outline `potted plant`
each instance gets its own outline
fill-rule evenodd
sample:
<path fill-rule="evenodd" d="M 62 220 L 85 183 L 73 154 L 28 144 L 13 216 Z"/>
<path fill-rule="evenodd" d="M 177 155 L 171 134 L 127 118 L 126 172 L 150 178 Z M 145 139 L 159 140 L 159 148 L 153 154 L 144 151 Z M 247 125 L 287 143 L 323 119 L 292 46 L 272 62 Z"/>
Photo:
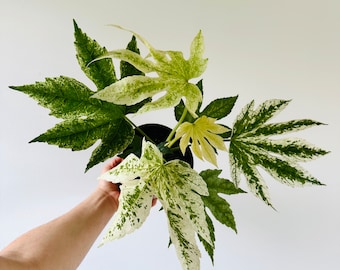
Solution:
<path fill-rule="evenodd" d="M 203 82 L 201 78 L 207 66 L 207 60 L 204 56 L 204 39 L 200 30 L 191 43 L 189 59 L 185 59 L 181 51 L 166 51 L 155 49 L 146 39 L 131 30 L 132 38 L 125 49 L 108 51 L 84 33 L 74 21 L 76 54 L 80 67 L 96 86 L 95 90 L 72 78 L 62 76 L 29 85 L 9 87 L 27 94 L 37 100 L 39 105 L 50 109 L 50 114 L 63 120 L 31 142 L 44 142 L 77 151 L 87 149 L 100 139 L 100 144 L 94 149 L 85 171 L 115 155 L 124 157 L 123 162 L 99 178 L 120 184 L 121 192 L 119 209 L 112 220 L 112 224 L 102 243 L 122 237 L 140 227 L 148 216 L 153 196 L 157 197 L 168 220 L 170 243 L 174 245 L 183 269 L 200 269 L 200 252 L 196 240 L 196 235 L 213 262 L 215 245 L 213 218 L 235 231 L 236 226 L 230 204 L 218 194 L 236 194 L 245 192 L 239 186 L 240 181 L 246 180 L 250 192 L 272 207 L 266 184 L 258 168 L 266 170 L 274 179 L 291 186 L 323 184 L 300 166 L 300 162 L 310 160 L 326 154 L 325 150 L 314 146 L 302 139 L 281 137 L 285 134 L 323 124 L 309 119 L 292 120 L 284 122 L 268 122 L 289 104 L 289 100 L 270 99 L 255 107 L 254 100 L 246 105 L 231 125 L 224 122 L 237 101 L 237 96 L 216 98 L 203 108 Z M 139 127 L 131 121 L 131 115 L 157 110 L 171 107 L 177 123 L 173 128 L 151 122 Z M 231 181 L 220 177 L 221 172 L 216 157 L 220 151 L 228 151 Z M 213 168 L 198 172 L 194 165 L 194 157 L 209 162 Z M 138 39 L 150 53 L 146 56 L 142 56 L 137 45 Z M 120 77 L 118 80 L 112 58 L 120 60 Z M 166 93 L 158 98 L 160 92 Z"/>

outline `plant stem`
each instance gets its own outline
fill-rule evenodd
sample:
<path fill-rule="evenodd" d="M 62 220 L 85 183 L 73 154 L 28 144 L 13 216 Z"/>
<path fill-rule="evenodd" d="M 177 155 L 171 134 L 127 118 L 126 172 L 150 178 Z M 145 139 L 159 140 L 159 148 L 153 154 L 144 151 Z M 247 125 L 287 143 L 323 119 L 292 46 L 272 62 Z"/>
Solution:
<path fill-rule="evenodd" d="M 186 116 L 188 111 L 186 107 L 185 107 L 180 119 L 179 120 L 175 127 L 174 127 L 169 135 L 166 140 L 167 144 L 168 147 L 170 148 L 176 141 L 177 140 L 172 140 L 173 137 L 175 133 L 178 128 L 182 123 L 184 120 Z"/>
<path fill-rule="evenodd" d="M 125 116 L 124 115 L 124 119 L 128 122 L 143 136 L 148 140 L 153 143 L 155 143 L 147 134 L 134 123 L 128 118 Z"/>

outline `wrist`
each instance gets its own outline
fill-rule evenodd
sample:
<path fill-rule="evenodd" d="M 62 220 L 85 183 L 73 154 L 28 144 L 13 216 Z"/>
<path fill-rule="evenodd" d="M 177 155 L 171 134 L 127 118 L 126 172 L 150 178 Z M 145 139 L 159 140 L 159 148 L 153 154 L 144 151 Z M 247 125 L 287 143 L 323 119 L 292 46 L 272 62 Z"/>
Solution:
<path fill-rule="evenodd" d="M 108 190 L 100 186 L 96 189 L 96 191 L 95 192 L 100 199 L 101 202 L 108 207 L 112 209 L 113 213 L 113 214 L 117 211 L 119 202 L 118 203 L 119 191 L 112 190 Z"/>

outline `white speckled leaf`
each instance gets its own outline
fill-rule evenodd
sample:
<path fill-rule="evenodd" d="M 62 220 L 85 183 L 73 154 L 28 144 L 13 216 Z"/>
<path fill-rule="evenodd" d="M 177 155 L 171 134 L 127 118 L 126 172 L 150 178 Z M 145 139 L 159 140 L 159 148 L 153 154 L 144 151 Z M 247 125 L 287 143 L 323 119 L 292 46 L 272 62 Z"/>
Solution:
<path fill-rule="evenodd" d="M 122 237 L 132 232 L 141 227 L 144 222 L 149 215 L 152 202 L 152 195 L 153 195 L 147 185 L 144 181 L 137 180 L 133 180 L 125 183 L 120 186 L 121 192 L 119 200 L 119 206 L 109 230 L 106 235 L 105 235 L 101 244 L 102 245 L 109 241 L 111 241 Z"/>
<path fill-rule="evenodd" d="M 193 230 L 187 217 L 182 215 L 179 209 L 167 211 L 170 238 L 176 249 L 177 255 L 181 263 L 183 270 L 200 270 L 200 260 L 201 254 L 197 246 L 195 239 L 195 234 Z"/>
<path fill-rule="evenodd" d="M 171 239 L 175 246 L 178 256 L 182 263 L 183 269 L 199 269 L 199 260 L 200 254 L 196 246 L 195 232 L 212 245 L 212 241 L 204 209 L 204 204 L 200 195 L 209 195 L 207 185 L 201 176 L 186 163 L 179 160 L 173 160 L 166 163 L 161 167 L 158 168 L 156 180 L 152 182 L 153 190 L 157 191 L 156 195 L 159 199 L 168 215 L 169 229 Z"/>
<path fill-rule="evenodd" d="M 124 183 L 132 180 L 140 176 L 140 172 L 138 168 L 139 160 L 139 159 L 136 155 L 132 154 L 130 154 L 118 165 L 112 169 L 100 175 L 99 179 L 108 181 L 114 183 Z"/>

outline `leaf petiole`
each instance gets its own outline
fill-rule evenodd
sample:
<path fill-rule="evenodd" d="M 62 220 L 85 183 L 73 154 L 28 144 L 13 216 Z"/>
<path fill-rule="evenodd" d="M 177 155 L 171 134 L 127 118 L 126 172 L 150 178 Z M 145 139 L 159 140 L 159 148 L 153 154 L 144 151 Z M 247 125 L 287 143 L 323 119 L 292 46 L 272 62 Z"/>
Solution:
<path fill-rule="evenodd" d="M 128 118 L 129 117 L 124 116 L 124 119 L 129 123 L 143 136 L 149 141 L 153 143 L 155 143 L 147 134 L 134 123 Z"/>
<path fill-rule="evenodd" d="M 167 147 L 171 148 L 171 147 L 177 140 L 178 139 L 173 139 L 173 137 L 176 132 L 176 131 L 180 125 L 181 125 L 184 120 L 186 116 L 188 111 L 186 107 L 185 107 L 181 116 L 181 117 L 175 127 L 174 127 L 169 135 L 166 140 L 167 144 Z"/>

